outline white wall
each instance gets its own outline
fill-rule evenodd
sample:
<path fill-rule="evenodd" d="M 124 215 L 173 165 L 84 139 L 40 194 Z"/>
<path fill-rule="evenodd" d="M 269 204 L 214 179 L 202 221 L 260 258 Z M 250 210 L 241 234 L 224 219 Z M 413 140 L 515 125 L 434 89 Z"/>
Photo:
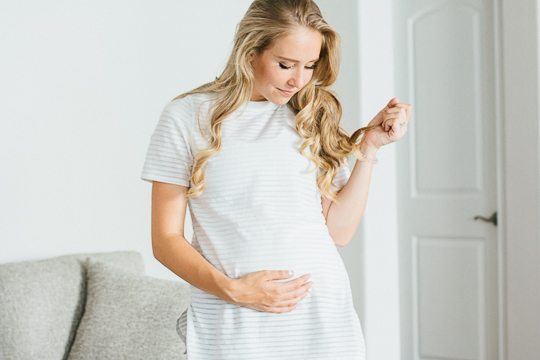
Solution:
<path fill-rule="evenodd" d="M 166 0 L 158 2 L 130 1 L 35 1 L 5 2 L 0 13 L 0 35 L 2 46 L 0 65 L 0 160 L 2 166 L 0 181 L 0 262 L 40 258 L 71 253 L 132 249 L 142 252 L 149 273 L 155 276 L 177 278 L 152 257 L 150 235 L 150 184 L 139 179 L 148 142 L 163 107 L 171 98 L 217 76 L 223 67 L 231 47 L 235 28 L 251 1 L 178 1 Z"/>
<path fill-rule="evenodd" d="M 365 322 L 368 359 L 381 359 L 396 360 L 400 359 L 399 287 L 398 258 L 397 195 L 396 152 L 397 142 L 386 146 L 379 151 L 379 162 L 373 174 L 372 183 L 363 227 L 364 233 L 365 283 Z M 400 59 L 394 59 L 393 49 L 394 45 L 393 40 L 394 23 L 393 18 L 394 2 L 390 0 L 371 1 L 361 0 L 359 4 L 360 62 L 360 73 L 362 118 L 368 121 L 395 95 L 402 102 L 410 103 L 410 99 L 405 98 L 395 90 L 394 62 Z"/>

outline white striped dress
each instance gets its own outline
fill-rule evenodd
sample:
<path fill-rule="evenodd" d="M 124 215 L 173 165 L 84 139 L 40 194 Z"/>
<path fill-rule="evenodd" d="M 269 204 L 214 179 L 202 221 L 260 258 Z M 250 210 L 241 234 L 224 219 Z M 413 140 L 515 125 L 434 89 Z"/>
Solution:
<path fill-rule="evenodd" d="M 278 105 L 268 101 L 258 102 L 250 101 L 224 120 L 222 130 L 222 148 L 206 164 L 206 188 L 201 196 L 188 202 L 193 226 L 192 244 L 211 264 L 231 278 L 236 278 L 258 270 L 294 270 L 294 275 L 288 281 L 307 273 L 311 274 L 312 288 L 310 294 L 300 301 L 296 309 L 286 313 L 271 313 L 231 304 L 191 285 L 192 302 L 179 321 L 180 334 L 185 339 L 188 360 L 323 359 L 365 360 L 365 346 L 361 324 L 353 306 L 349 278 L 346 269 L 326 226 L 321 204 L 321 196 L 316 186 L 315 166 L 299 152 L 300 138 L 294 128 L 294 113 L 285 105 Z M 141 176 L 143 180 L 171 183 L 189 187 L 194 154 L 207 146 L 209 120 L 208 115 L 213 99 L 209 94 L 195 94 L 169 102 L 163 110 L 149 144 Z M 344 185 L 351 173 L 345 163 L 334 179 L 333 187 L 339 188 Z"/>

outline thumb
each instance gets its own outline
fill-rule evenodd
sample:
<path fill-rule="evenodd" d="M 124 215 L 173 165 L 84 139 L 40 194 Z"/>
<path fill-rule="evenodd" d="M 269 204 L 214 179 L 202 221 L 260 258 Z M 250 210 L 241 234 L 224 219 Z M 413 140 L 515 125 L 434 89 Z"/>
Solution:
<path fill-rule="evenodd" d="M 388 103 L 387 106 L 390 108 L 394 106 L 399 103 L 399 101 L 396 97 L 392 97 Z"/>

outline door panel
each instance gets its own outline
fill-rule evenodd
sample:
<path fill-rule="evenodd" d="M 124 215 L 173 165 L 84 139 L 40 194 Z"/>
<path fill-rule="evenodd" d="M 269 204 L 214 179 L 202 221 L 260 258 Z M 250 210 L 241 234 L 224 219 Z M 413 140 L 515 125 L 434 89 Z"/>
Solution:
<path fill-rule="evenodd" d="M 399 97 L 410 100 L 414 107 L 414 120 L 410 122 L 408 135 L 398 145 L 398 187 L 400 254 L 400 276 L 402 359 L 456 359 L 489 360 L 497 358 L 498 295 L 497 238 L 494 224 L 473 219 L 478 215 L 489 217 L 496 209 L 495 105 L 493 11 L 492 4 L 487 1 L 423 1 L 401 0 L 395 2 L 396 29 L 395 36 L 396 81 Z"/>

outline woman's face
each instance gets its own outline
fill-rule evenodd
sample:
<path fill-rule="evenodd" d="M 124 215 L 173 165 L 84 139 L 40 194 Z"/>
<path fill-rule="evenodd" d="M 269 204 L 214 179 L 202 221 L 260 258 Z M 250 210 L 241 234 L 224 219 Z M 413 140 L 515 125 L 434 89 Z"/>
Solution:
<path fill-rule="evenodd" d="M 254 54 L 250 61 L 254 69 L 255 82 L 253 91 L 250 101 L 262 101 L 267 100 L 277 104 L 286 104 L 292 96 L 306 85 L 310 80 L 313 74 L 313 66 L 319 58 L 322 42 L 322 36 L 318 31 L 302 27 L 300 27 L 285 37 L 278 39 L 260 55 Z"/>

